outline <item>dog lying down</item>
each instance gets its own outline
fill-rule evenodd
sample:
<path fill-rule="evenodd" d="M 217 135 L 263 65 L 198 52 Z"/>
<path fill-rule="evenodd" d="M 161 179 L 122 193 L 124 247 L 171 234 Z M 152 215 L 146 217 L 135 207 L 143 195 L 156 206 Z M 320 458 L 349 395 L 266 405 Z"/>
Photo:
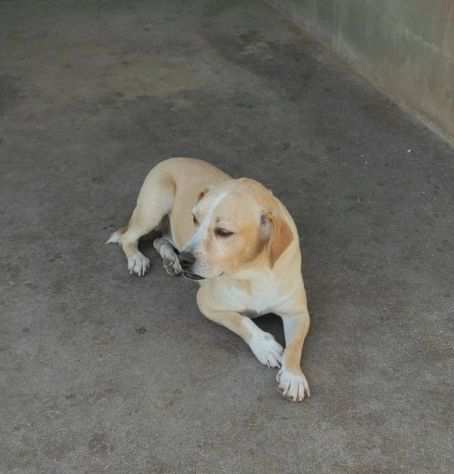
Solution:
<path fill-rule="evenodd" d="M 271 192 L 258 182 L 246 178 L 234 179 L 207 162 L 186 158 L 172 158 L 161 162 L 151 170 L 144 182 L 128 225 L 114 232 L 107 242 L 120 244 L 126 256 L 130 272 L 142 277 L 149 268 L 149 259 L 139 251 L 138 242 L 141 237 L 160 227 L 168 215 L 169 232 L 153 241 L 154 247 L 160 255 L 167 272 L 174 275 L 180 274 L 198 281 L 197 303 L 200 310 L 207 318 L 233 331 L 247 343 L 259 362 L 271 368 L 279 368 L 277 376 L 278 387 L 285 398 L 300 402 L 310 395 L 309 386 L 300 366 L 303 346 L 310 322 L 301 270 L 301 256 L 298 233 L 294 222 L 286 208 Z M 268 333 L 260 329 L 250 318 L 273 312 L 282 318 L 286 345 L 285 349 Z"/>

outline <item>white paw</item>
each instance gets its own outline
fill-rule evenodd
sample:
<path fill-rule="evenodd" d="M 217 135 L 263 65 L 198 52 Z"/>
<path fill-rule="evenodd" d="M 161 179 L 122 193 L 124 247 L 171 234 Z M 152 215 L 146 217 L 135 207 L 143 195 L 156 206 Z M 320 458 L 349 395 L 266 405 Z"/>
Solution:
<path fill-rule="evenodd" d="M 254 334 L 249 344 L 252 351 L 258 360 L 263 364 L 271 368 L 280 367 L 283 349 L 281 345 L 276 341 L 272 335 L 263 331 L 261 331 Z"/>
<path fill-rule="evenodd" d="M 169 275 L 174 276 L 178 275 L 182 273 L 182 269 L 179 261 L 177 257 L 173 258 L 175 259 L 164 259 L 162 260 L 164 268 Z"/>
<path fill-rule="evenodd" d="M 299 402 L 303 401 L 306 397 L 310 397 L 310 391 L 308 383 L 304 375 L 301 371 L 297 372 L 292 372 L 284 367 L 279 370 L 279 371 L 276 377 L 278 383 L 278 387 L 284 397 L 291 401 Z"/>
<path fill-rule="evenodd" d="M 150 266 L 150 260 L 141 253 L 137 253 L 132 256 L 128 257 L 128 269 L 130 274 L 135 274 L 141 277 L 145 275 L 148 270 Z"/>

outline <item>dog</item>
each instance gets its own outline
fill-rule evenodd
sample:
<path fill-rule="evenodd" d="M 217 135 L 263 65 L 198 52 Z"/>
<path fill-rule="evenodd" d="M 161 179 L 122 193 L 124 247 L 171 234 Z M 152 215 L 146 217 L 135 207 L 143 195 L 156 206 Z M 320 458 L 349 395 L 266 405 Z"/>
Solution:
<path fill-rule="evenodd" d="M 276 379 L 283 396 L 291 401 L 299 402 L 310 396 L 310 388 L 300 366 L 303 346 L 310 325 L 310 321 L 301 269 L 301 254 L 297 228 L 287 209 L 269 190 L 255 180 L 246 178 L 234 179 L 207 162 L 189 158 L 170 158 L 159 163 L 149 172 L 138 195 L 137 204 L 127 225 L 113 233 L 106 243 L 119 243 L 126 256 L 130 273 L 142 276 L 149 270 L 150 261 L 138 248 L 139 239 L 160 227 L 167 217 L 169 233 L 153 240 L 153 246 L 161 256 L 165 269 L 172 275 L 181 274 L 198 282 L 197 303 L 202 315 L 237 334 L 247 343 L 259 362 L 271 368 L 279 368 Z M 252 319 L 267 313 L 275 313 L 282 318 L 285 337 L 286 350 L 268 333 L 259 328 Z"/>

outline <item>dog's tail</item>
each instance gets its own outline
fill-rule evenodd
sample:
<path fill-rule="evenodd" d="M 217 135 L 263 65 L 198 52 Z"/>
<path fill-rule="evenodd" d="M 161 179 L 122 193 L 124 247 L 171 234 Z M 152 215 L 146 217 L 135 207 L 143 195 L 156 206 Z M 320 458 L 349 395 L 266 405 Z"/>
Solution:
<path fill-rule="evenodd" d="M 120 243 L 121 237 L 125 232 L 127 230 L 127 226 L 125 226 L 120 228 L 111 234 L 111 235 L 105 243 L 108 244 L 116 244 Z"/>

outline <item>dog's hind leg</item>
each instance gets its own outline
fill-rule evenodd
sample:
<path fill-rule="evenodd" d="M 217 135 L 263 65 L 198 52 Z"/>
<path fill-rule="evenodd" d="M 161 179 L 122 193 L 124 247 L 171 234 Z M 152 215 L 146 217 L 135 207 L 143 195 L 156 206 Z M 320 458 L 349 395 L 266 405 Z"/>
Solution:
<path fill-rule="evenodd" d="M 138 197 L 137 205 L 132 214 L 129 222 L 126 228 L 121 228 L 112 234 L 106 243 L 119 243 L 127 257 L 129 273 L 143 276 L 149 268 L 150 262 L 148 258 L 140 252 L 138 245 L 139 239 L 153 230 L 158 227 L 163 218 L 171 211 L 173 205 L 175 193 L 175 183 L 168 177 L 162 175 L 155 167 L 146 178 Z"/>
<path fill-rule="evenodd" d="M 169 275 L 176 276 L 182 274 L 182 269 L 178 258 L 178 254 L 175 248 L 169 239 L 165 237 L 161 237 L 154 240 L 153 245 L 157 252 L 160 254 L 164 268 Z"/>

